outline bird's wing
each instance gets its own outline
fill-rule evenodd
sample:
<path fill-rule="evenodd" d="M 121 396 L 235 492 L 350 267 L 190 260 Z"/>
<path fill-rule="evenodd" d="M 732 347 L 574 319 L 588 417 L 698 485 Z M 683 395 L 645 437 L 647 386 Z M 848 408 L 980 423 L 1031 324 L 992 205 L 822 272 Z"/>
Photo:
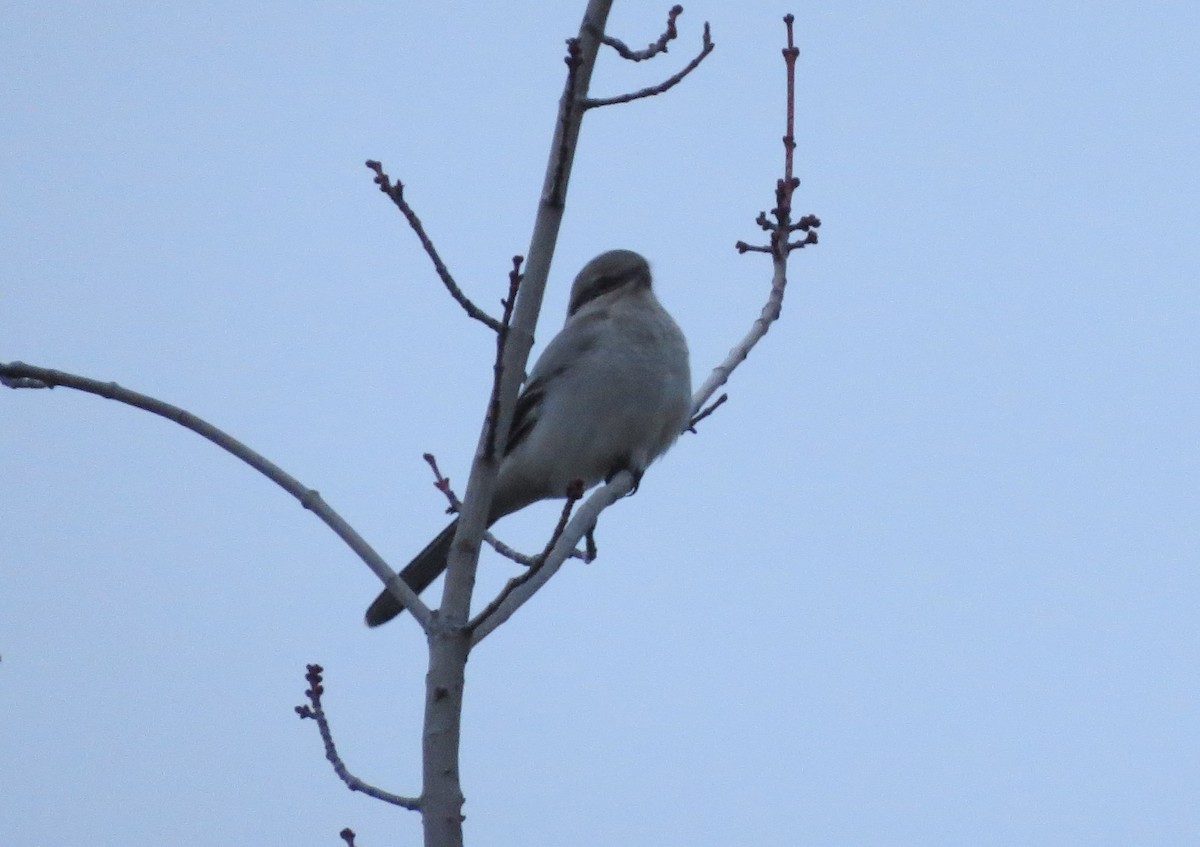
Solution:
<path fill-rule="evenodd" d="M 569 322 L 547 346 L 535 364 L 526 383 L 518 397 L 505 453 L 510 453 L 528 436 L 538 421 L 545 396 L 555 383 L 580 363 L 586 355 L 595 345 L 603 330 L 603 325 L 608 316 L 605 310 L 597 310 Z"/>

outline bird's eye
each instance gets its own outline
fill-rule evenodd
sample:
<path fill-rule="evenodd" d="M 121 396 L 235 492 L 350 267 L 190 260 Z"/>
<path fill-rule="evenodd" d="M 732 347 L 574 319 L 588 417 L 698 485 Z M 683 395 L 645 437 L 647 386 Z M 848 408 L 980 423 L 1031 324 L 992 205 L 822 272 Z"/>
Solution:
<path fill-rule="evenodd" d="M 585 304 L 617 289 L 624 285 L 628 279 L 628 274 L 598 276 L 580 289 L 570 303 L 568 315 L 572 315 Z"/>

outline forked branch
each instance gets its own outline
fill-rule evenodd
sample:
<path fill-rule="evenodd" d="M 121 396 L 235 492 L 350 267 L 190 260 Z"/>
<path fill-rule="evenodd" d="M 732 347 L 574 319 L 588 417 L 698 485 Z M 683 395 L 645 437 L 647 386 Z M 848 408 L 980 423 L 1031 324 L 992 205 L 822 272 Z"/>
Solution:
<path fill-rule="evenodd" d="M 711 38 L 710 25 L 705 21 L 703 32 L 701 50 L 684 68 L 661 83 L 632 92 L 607 98 L 589 98 L 583 101 L 583 108 L 588 109 L 630 102 L 663 93 L 676 85 L 699 66 L 702 61 L 711 53 L 715 46 Z M 610 36 L 601 34 L 601 41 L 615 50 L 625 59 L 636 62 L 645 60 L 667 51 L 669 42 L 677 37 L 676 20 L 683 11 L 683 6 L 675 5 L 668 13 L 667 28 L 656 42 L 652 43 L 644 50 L 636 51 L 629 48 L 620 40 Z"/>

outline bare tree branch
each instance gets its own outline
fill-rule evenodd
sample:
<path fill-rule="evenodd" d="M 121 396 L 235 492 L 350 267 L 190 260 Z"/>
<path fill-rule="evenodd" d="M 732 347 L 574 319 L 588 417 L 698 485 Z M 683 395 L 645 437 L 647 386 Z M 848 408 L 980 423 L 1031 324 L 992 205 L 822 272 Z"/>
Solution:
<path fill-rule="evenodd" d="M 621 95 L 605 98 L 590 98 L 584 101 L 583 106 L 586 109 L 625 103 L 663 93 L 676 85 L 699 66 L 702 61 L 713 51 L 715 45 L 711 39 L 709 23 L 705 22 L 704 26 L 701 51 L 680 71 L 659 84 Z"/>
<path fill-rule="evenodd" d="M 383 790 L 364 782 L 349 772 L 337 751 L 330 727 L 322 705 L 323 685 L 322 677 L 323 668 L 316 664 L 308 664 L 306 678 L 310 687 L 304 692 L 310 701 L 308 705 L 295 706 L 294 710 L 301 719 L 312 719 L 316 721 L 324 746 L 327 759 L 331 764 L 335 772 L 351 791 L 360 792 L 390 804 L 416 811 L 421 809 L 420 798 L 403 797 Z M 352 832 L 348 842 L 354 838 Z"/>
<path fill-rule="evenodd" d="M 821 224 L 816 216 L 806 215 L 793 225 L 791 218 L 793 193 L 800 183 L 793 173 L 795 143 L 795 66 L 799 51 L 794 42 L 793 33 L 794 17 L 790 13 L 783 18 L 787 34 L 787 45 L 783 50 L 787 76 L 786 99 L 786 130 L 783 140 L 785 152 L 783 177 L 777 181 L 775 191 L 775 207 L 771 211 L 774 221 L 768 220 L 766 213 L 760 212 L 755 221 L 761 228 L 770 232 L 770 245 L 754 246 L 739 241 L 735 246 L 740 253 L 753 252 L 770 253 L 773 261 L 772 287 L 767 300 L 749 331 L 712 372 L 693 397 L 692 411 L 695 416 L 712 395 L 728 380 L 730 375 L 780 316 L 783 298 L 787 283 L 787 260 L 792 251 L 817 242 L 816 230 Z M 788 236 L 795 231 L 806 231 L 806 237 L 800 241 L 789 243 Z"/>
<path fill-rule="evenodd" d="M 433 263 L 435 269 L 450 294 L 463 308 L 468 316 L 483 323 L 496 332 L 501 332 L 501 323 L 474 304 L 462 291 L 453 278 L 425 230 L 422 223 L 404 197 L 404 185 L 399 181 L 392 183 L 379 161 L 369 160 L 364 164 L 375 173 L 374 181 L 379 187 L 381 192 L 389 197 L 404 216 Z"/>
<path fill-rule="evenodd" d="M 160 400 L 123 388 L 114 382 L 103 382 L 64 372 L 30 365 L 20 362 L 0 363 L 0 383 L 13 388 L 52 388 L 59 386 L 75 389 L 136 407 L 160 416 L 200 435 L 248 464 L 296 498 L 304 508 L 312 512 L 340 537 L 396 595 L 413 614 L 423 627 L 428 627 L 431 614 L 429 609 L 364 539 L 312 489 L 308 488 L 273 463 L 238 440 L 189 412 Z"/>
<path fill-rule="evenodd" d="M 666 28 L 660 37 L 643 50 L 637 51 L 631 49 L 621 40 L 603 33 L 596 33 L 603 43 L 617 51 L 621 57 L 631 61 L 638 62 L 651 58 L 660 53 L 668 52 L 668 42 L 676 38 L 678 34 L 675 21 L 684 10 L 681 5 L 675 5 L 669 10 Z"/>

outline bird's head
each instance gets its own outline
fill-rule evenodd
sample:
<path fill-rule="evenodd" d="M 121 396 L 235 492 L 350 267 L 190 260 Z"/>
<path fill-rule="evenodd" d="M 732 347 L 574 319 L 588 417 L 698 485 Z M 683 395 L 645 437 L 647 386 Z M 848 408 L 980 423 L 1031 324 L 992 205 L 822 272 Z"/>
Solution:
<path fill-rule="evenodd" d="M 649 290 L 651 286 L 651 277 L 649 265 L 646 259 L 634 251 L 618 249 L 600 254 L 587 263 L 578 274 L 572 286 L 568 310 L 568 317 L 575 315 L 581 307 L 602 297 L 606 297 L 617 292 L 630 293 L 634 291 Z"/>

